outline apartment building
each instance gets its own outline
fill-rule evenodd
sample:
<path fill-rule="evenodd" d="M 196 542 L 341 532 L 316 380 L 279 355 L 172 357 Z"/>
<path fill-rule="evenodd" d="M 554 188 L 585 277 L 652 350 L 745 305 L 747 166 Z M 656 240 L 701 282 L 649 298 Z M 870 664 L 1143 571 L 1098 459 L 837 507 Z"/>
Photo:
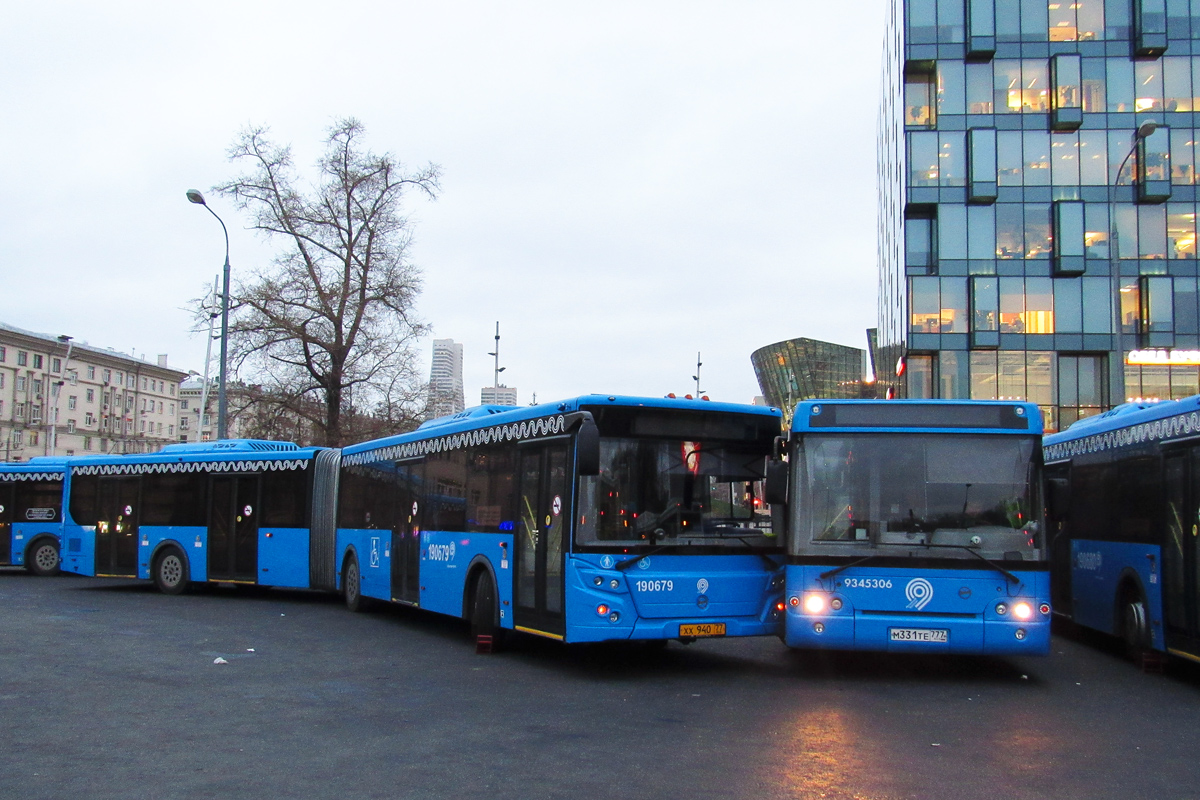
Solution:
<path fill-rule="evenodd" d="M 0 457 L 5 461 L 23 461 L 36 456 L 113 452 L 122 453 L 151 452 L 180 439 L 180 383 L 188 374 L 168 367 L 166 355 L 161 355 L 152 363 L 129 355 L 75 341 L 71 336 L 36 333 L 0 323 Z"/>

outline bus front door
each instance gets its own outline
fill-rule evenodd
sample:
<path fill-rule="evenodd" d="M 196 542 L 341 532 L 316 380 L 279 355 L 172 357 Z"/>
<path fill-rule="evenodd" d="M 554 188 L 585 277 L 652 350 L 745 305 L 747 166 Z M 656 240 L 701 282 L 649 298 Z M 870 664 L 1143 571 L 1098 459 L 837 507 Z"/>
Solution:
<path fill-rule="evenodd" d="M 0 483 L 0 564 L 8 565 L 12 563 L 12 525 L 15 502 L 15 486 L 12 482 Z"/>
<path fill-rule="evenodd" d="M 113 577 L 137 577 L 138 531 L 138 512 L 140 508 L 140 477 L 117 477 L 113 478 L 102 478 L 99 483 L 99 512 L 95 535 L 96 576 Z"/>
<path fill-rule="evenodd" d="M 208 580 L 244 583 L 257 583 L 257 553 L 260 479 L 256 476 L 242 475 L 218 475 L 211 478 L 208 536 Z"/>
<path fill-rule="evenodd" d="M 514 599 L 515 603 L 514 623 L 517 628 L 558 637 L 565 633 L 563 606 L 564 590 L 564 548 L 571 512 L 569 505 L 571 497 L 567 468 L 568 449 L 565 441 L 525 446 L 520 449 L 520 472 L 517 516 Z"/>

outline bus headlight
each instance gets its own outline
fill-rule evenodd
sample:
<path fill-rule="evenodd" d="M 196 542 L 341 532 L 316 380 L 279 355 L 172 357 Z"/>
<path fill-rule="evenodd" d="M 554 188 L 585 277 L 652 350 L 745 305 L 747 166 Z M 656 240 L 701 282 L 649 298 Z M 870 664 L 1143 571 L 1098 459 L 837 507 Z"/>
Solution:
<path fill-rule="evenodd" d="M 824 596 L 819 594 L 807 594 L 804 599 L 804 610 L 810 614 L 820 614 L 824 612 L 826 608 L 826 600 Z"/>
<path fill-rule="evenodd" d="M 1014 617 L 1021 620 L 1029 620 L 1033 615 L 1033 608 L 1028 602 L 1022 601 L 1015 604 L 1012 609 Z"/>

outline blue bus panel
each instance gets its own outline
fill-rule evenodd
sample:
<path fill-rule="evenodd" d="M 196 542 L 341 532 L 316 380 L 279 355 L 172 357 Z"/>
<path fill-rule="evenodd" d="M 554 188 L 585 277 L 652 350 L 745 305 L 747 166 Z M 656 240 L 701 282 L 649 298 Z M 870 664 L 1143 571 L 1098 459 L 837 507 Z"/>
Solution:
<path fill-rule="evenodd" d="M 58 571 L 60 543 L 62 528 L 62 497 L 66 460 L 59 458 L 37 457 L 25 462 L 0 464 L 0 565 L 23 566 L 34 575 L 49 575 Z"/>
<path fill-rule="evenodd" d="M 311 514 L 312 463 L 318 450 L 287 443 L 229 439 L 221 442 L 172 445 L 154 454 L 78 457 L 67 460 L 63 569 L 76 574 L 153 580 L 163 591 L 184 591 L 189 583 L 226 582 L 304 588 L 312 585 L 308 520 Z"/>
<path fill-rule="evenodd" d="M 784 641 L 797 648 L 996 654 L 1048 654 L 1051 621 L 1050 586 L 1041 494 L 1040 410 L 1030 403 L 969 401 L 830 401 L 803 401 L 796 408 L 787 445 L 789 457 L 786 508 L 788 547 Z"/>
<path fill-rule="evenodd" d="M 428 423 L 413 432 L 342 450 L 336 552 L 341 590 L 348 594 L 406 603 L 431 611 L 470 619 L 479 636 L 514 630 L 571 642 L 777 634 L 782 611 L 782 547 L 762 502 L 761 484 L 781 422 L 776 409 L 667 398 L 633 398 L 597 395 L 533 407 L 482 407 Z M 345 587 L 346 574 L 359 586 Z"/>

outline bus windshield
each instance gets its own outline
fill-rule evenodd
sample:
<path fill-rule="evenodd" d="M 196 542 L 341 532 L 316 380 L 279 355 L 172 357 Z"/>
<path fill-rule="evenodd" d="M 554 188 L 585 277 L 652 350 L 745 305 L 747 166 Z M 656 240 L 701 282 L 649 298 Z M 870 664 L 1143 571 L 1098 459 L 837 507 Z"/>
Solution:
<path fill-rule="evenodd" d="M 1041 555 L 1039 468 L 1034 458 L 1037 442 L 1033 437 L 957 434 L 806 435 L 793 459 L 795 479 L 792 507 L 797 524 L 792 526 L 793 552 L 830 555 L 833 546 L 838 554 L 893 556 L 1039 560 Z"/>
<path fill-rule="evenodd" d="M 601 438 L 600 474 L 579 479 L 579 523 L 576 528 L 576 542 L 583 546 L 612 546 L 649 545 L 671 547 L 777 548 L 768 508 L 762 500 L 762 483 L 767 457 L 765 447 L 752 443 L 649 438 Z"/>

